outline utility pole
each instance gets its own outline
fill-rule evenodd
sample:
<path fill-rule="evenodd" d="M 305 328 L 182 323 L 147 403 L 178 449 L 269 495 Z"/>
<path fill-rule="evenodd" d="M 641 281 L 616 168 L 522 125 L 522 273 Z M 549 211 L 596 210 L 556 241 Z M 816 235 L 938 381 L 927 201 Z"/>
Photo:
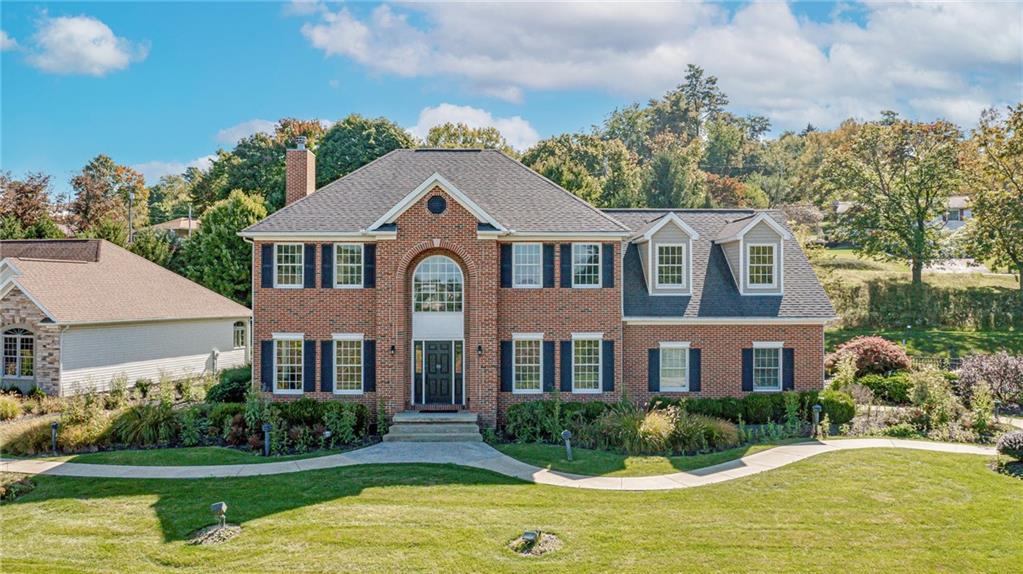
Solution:
<path fill-rule="evenodd" d="M 192 204 L 189 204 L 188 211 L 188 238 L 190 239 L 192 235 L 192 228 L 193 224 L 192 213 Z"/>
<path fill-rule="evenodd" d="M 131 244 L 133 240 L 133 222 L 132 215 L 133 205 L 134 191 L 130 189 L 129 194 L 128 217 L 128 236 L 127 240 L 128 244 Z"/>

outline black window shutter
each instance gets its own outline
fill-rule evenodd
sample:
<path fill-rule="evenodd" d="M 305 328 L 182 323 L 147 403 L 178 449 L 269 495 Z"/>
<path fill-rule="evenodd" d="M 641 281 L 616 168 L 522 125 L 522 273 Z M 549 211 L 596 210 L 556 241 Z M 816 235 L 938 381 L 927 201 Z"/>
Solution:
<path fill-rule="evenodd" d="M 363 287 L 368 288 L 375 288 L 376 282 L 376 244 L 365 244 L 363 247 Z"/>
<path fill-rule="evenodd" d="M 264 392 L 272 392 L 273 388 L 273 354 L 274 344 L 272 340 L 261 341 L 260 348 L 260 362 L 261 366 L 260 371 L 261 390 Z"/>
<path fill-rule="evenodd" d="M 376 392 L 376 368 L 377 364 L 376 357 L 376 340 L 365 340 L 363 343 L 363 392 Z"/>
<path fill-rule="evenodd" d="M 315 288 L 316 248 L 316 244 L 305 244 L 304 263 L 304 288 Z"/>
<path fill-rule="evenodd" d="M 312 340 L 304 340 L 303 363 L 303 388 L 304 392 L 315 392 L 316 388 L 315 383 L 316 376 L 315 372 L 316 366 L 316 342 Z"/>
<path fill-rule="evenodd" d="M 603 272 L 602 287 L 607 288 L 614 288 L 614 274 L 615 254 L 614 243 L 605 243 L 602 247 L 602 262 Z"/>
<path fill-rule="evenodd" d="M 603 341 L 603 370 L 602 383 L 604 392 L 610 392 L 614 390 L 615 380 L 614 381 L 615 371 L 615 360 L 614 341 L 608 340 Z"/>
<path fill-rule="evenodd" d="M 570 288 L 572 285 L 572 279 L 571 275 L 572 267 L 572 245 L 567 243 L 560 245 L 560 286 L 563 288 Z"/>
<path fill-rule="evenodd" d="M 500 344 L 500 363 L 501 373 L 500 390 L 503 392 L 512 392 L 513 388 L 513 345 L 512 341 L 502 341 Z"/>
<path fill-rule="evenodd" d="M 562 392 L 572 392 L 572 341 L 561 341 L 560 358 L 561 373 L 560 388 Z"/>
<path fill-rule="evenodd" d="M 653 392 L 660 392 L 660 348 L 648 349 L 648 391 Z"/>
<path fill-rule="evenodd" d="M 322 288 L 333 288 L 334 284 L 333 273 L 334 265 L 333 244 L 323 244 L 321 251 L 321 284 Z"/>
<path fill-rule="evenodd" d="M 742 349 L 742 391 L 748 392 L 753 391 L 753 349 Z"/>
<path fill-rule="evenodd" d="M 507 288 L 512 287 L 512 244 L 500 244 L 500 279 L 502 288 Z"/>
<path fill-rule="evenodd" d="M 323 340 L 321 343 L 321 352 L 320 357 L 321 363 L 320 386 L 320 391 L 328 393 L 333 392 L 334 359 L 333 344 L 333 340 Z"/>
<path fill-rule="evenodd" d="M 689 392 L 701 392 L 701 349 L 689 349 Z"/>
<path fill-rule="evenodd" d="M 554 244 L 543 244 L 543 288 L 553 288 L 554 286 L 555 265 L 554 260 Z"/>
<path fill-rule="evenodd" d="M 543 341 L 543 363 L 544 367 L 543 378 L 543 388 L 544 392 L 550 392 L 554 390 L 555 380 L 555 341 Z"/>
<path fill-rule="evenodd" d="M 273 244 L 263 244 L 261 247 L 261 288 L 273 288 L 274 245 Z"/>
<path fill-rule="evenodd" d="M 794 390 L 794 348 L 783 348 L 783 390 Z"/>

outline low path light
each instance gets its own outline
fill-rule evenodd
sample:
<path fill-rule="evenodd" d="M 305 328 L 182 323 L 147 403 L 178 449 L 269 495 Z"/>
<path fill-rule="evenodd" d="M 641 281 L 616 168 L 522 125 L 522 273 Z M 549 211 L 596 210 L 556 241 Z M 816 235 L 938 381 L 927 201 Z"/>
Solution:
<path fill-rule="evenodd" d="M 52 450 L 56 455 L 57 451 L 57 441 L 58 431 L 60 423 L 57 421 L 53 421 L 50 426 L 51 430 L 51 440 Z"/>
<path fill-rule="evenodd" d="M 822 406 L 820 404 L 816 404 L 812 407 L 813 417 L 813 432 L 814 436 L 819 436 L 820 414 L 822 410 Z"/>
<path fill-rule="evenodd" d="M 211 511 L 218 520 L 218 527 L 223 528 L 226 524 L 226 516 L 227 506 L 226 502 L 218 502 L 211 505 L 210 508 Z"/>
<path fill-rule="evenodd" d="M 270 456 L 270 433 L 272 429 L 272 424 L 268 423 L 263 423 L 262 428 L 264 435 L 264 447 L 263 451 L 264 456 Z"/>
<path fill-rule="evenodd" d="M 570 440 L 572 436 L 572 432 L 566 429 L 560 434 L 564 442 L 566 451 L 566 457 L 568 461 L 573 461 L 573 456 L 572 449 Z"/>

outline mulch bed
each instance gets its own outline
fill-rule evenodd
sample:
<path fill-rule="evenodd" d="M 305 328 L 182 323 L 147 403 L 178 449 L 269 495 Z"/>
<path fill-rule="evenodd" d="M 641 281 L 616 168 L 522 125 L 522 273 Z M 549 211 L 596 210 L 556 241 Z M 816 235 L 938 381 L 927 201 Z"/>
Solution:
<path fill-rule="evenodd" d="M 547 553 L 555 551 L 561 548 L 563 544 L 561 540 L 555 535 L 550 533 L 538 531 L 534 531 L 536 535 L 535 539 L 528 539 L 524 536 L 518 537 L 510 542 L 508 546 L 511 550 L 522 556 L 530 557 L 543 555 Z"/>

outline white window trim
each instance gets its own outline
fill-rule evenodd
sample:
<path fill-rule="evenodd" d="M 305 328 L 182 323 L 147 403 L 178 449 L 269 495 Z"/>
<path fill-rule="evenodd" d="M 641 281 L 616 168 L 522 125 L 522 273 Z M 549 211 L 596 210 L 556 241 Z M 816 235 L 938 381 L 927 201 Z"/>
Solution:
<path fill-rule="evenodd" d="M 513 333 L 512 337 L 513 341 L 512 348 L 512 393 L 525 395 L 534 394 L 542 394 L 544 391 L 544 344 L 543 333 Z M 518 350 L 518 341 L 540 341 L 539 358 L 539 389 L 517 389 L 517 364 L 516 357 Z"/>
<path fill-rule="evenodd" d="M 273 374 L 272 387 L 272 394 L 283 395 L 300 395 L 304 393 L 304 378 L 305 376 L 304 367 L 304 333 L 272 333 L 271 337 L 273 342 L 272 357 L 272 370 Z M 276 354 L 277 341 L 303 341 L 303 343 L 300 347 L 300 358 L 301 380 L 303 386 L 298 389 L 278 389 L 277 384 Z"/>
<path fill-rule="evenodd" d="M 543 287 L 543 244 L 534 242 L 517 242 L 512 244 L 512 258 L 511 262 L 512 266 L 512 288 L 534 289 Z M 540 251 L 539 268 L 539 283 L 534 285 L 518 283 L 516 277 L 516 246 L 528 246 L 533 245 L 539 246 Z"/>
<path fill-rule="evenodd" d="M 659 342 L 660 364 L 660 369 L 658 375 L 662 384 L 659 390 L 663 392 L 688 392 L 690 388 L 690 382 L 691 366 L 689 360 L 688 352 L 690 348 L 690 342 Z M 684 350 L 687 352 L 686 361 L 685 385 L 681 387 L 675 387 L 662 385 L 664 380 L 663 373 L 663 351 L 667 349 L 676 350 Z"/>
<path fill-rule="evenodd" d="M 337 341 L 359 341 L 360 343 L 364 341 L 364 333 L 332 333 L 332 366 L 333 394 L 355 396 L 365 394 L 365 344 L 359 344 L 360 362 L 362 373 L 359 390 L 338 390 L 337 365 Z"/>
<path fill-rule="evenodd" d="M 752 290 L 772 290 L 778 288 L 780 275 L 780 243 L 764 242 L 748 243 L 744 243 L 744 264 L 746 288 Z M 770 247 L 772 251 L 772 282 L 769 284 L 753 284 L 750 280 L 750 250 L 754 247 Z"/>
<path fill-rule="evenodd" d="M 684 290 L 688 288 L 689 246 L 685 243 L 675 242 L 669 243 L 657 243 L 653 246 L 654 256 L 654 265 L 653 269 L 655 288 L 660 289 L 671 289 Z M 659 275 L 660 247 L 681 247 L 683 250 L 683 255 L 682 283 L 676 284 L 671 284 L 661 283 Z"/>
<path fill-rule="evenodd" d="M 603 333 L 572 333 L 572 392 L 574 394 L 603 394 Z M 575 370 L 577 354 L 575 348 L 575 341 L 598 341 L 598 368 L 597 389 L 576 389 L 576 381 Z"/>
<path fill-rule="evenodd" d="M 16 353 L 15 358 L 16 370 L 20 373 L 22 370 L 22 357 L 20 353 L 20 340 L 23 338 L 28 338 L 32 340 L 32 361 L 33 375 L 6 375 L 0 371 L 0 379 L 24 381 L 30 381 L 35 379 L 35 375 L 37 364 L 37 343 L 36 336 L 34 332 L 24 327 L 12 327 L 0 334 L 0 345 L 2 342 L 3 338 L 8 336 L 16 338 Z M 7 335 L 6 332 L 15 329 L 21 329 L 27 331 L 29 335 Z M 0 354 L 4 350 L 0 347 Z"/>
<path fill-rule="evenodd" d="M 354 243 L 334 243 L 333 248 L 333 276 L 335 289 L 362 289 L 365 283 L 365 244 L 361 243 L 353 244 L 361 247 L 361 262 L 359 268 L 359 283 L 352 285 L 343 285 L 338 283 L 338 268 L 339 264 L 338 259 L 340 246 L 350 246 Z"/>
<path fill-rule="evenodd" d="M 305 280 L 304 274 L 305 268 L 305 263 L 304 259 L 305 251 L 304 243 L 297 243 L 291 242 L 289 243 L 274 243 L 273 256 L 273 282 L 274 288 L 283 289 L 299 289 L 304 288 Z M 297 246 L 301 246 L 300 252 L 301 258 L 300 262 L 301 276 L 301 281 L 297 284 L 282 284 L 278 282 L 278 247 L 282 245 Z"/>
<path fill-rule="evenodd" d="M 588 243 L 572 243 L 570 273 L 572 288 L 585 289 L 598 288 L 602 288 L 603 262 L 603 253 L 602 244 L 598 243 L 586 242 Z M 597 268 L 597 276 L 598 282 L 594 285 L 577 285 L 575 282 L 575 275 L 574 270 L 576 266 L 574 257 L 576 248 L 583 246 L 596 246 L 598 255 Z"/>
<path fill-rule="evenodd" d="M 247 348 L 247 338 L 248 330 L 246 325 L 244 321 L 237 321 L 232 324 L 232 346 L 234 350 L 238 350 Z M 243 343 L 242 346 L 236 346 L 234 339 L 238 323 L 241 323 L 242 327 L 242 339 Z"/>
<path fill-rule="evenodd" d="M 753 384 L 753 392 L 761 392 L 772 393 L 782 391 L 784 386 L 784 359 L 783 354 L 784 342 L 779 341 L 767 342 L 753 341 L 753 349 L 775 349 L 778 355 L 778 383 L 776 387 L 764 388 L 757 388 L 755 384 L 755 377 Z M 754 363 L 751 367 L 755 370 L 755 352 L 753 359 Z"/>

